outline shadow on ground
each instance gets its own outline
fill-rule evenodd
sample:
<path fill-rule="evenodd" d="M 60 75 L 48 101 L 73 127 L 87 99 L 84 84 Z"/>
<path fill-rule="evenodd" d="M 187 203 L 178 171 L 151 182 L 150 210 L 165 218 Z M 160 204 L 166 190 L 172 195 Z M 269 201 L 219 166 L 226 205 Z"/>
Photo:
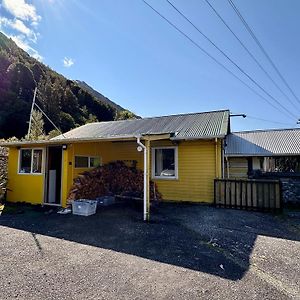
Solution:
<path fill-rule="evenodd" d="M 285 239 L 300 241 L 299 227 L 290 223 L 281 216 L 267 214 L 216 208 L 196 205 L 163 204 L 152 214 L 151 223 L 141 222 L 141 211 L 130 206 L 122 204 L 100 209 L 96 215 L 85 217 L 70 215 L 60 215 L 54 212 L 45 211 L 26 206 L 8 207 L 0 218 L 0 225 L 31 232 L 34 241 L 40 251 L 43 247 L 39 242 L 37 236 L 39 234 L 129 254 L 164 263 L 208 273 L 232 280 L 237 280 L 242 278 L 249 267 L 249 260 L 257 235 L 262 235 Z"/>

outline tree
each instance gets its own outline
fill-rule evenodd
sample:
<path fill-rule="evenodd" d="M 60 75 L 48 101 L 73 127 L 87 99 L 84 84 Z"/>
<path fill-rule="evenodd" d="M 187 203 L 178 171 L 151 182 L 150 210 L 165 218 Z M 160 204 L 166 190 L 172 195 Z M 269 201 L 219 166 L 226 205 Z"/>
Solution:
<path fill-rule="evenodd" d="M 78 86 L 73 80 L 69 80 L 35 59 L 16 45 L 14 41 L 8 38 L 0 32 L 0 138 L 7 138 L 14 136 L 20 139 L 27 134 L 28 123 L 32 100 L 35 87 L 37 87 L 37 93 L 36 102 L 52 121 L 60 128 L 65 131 L 88 122 L 103 121 L 110 121 L 114 119 L 116 114 L 116 110 L 113 105 L 108 104 L 101 101 L 90 92 Z M 44 126 L 45 133 L 49 132 L 53 129 L 53 125 L 48 120 L 44 118 L 45 123 Z"/>
<path fill-rule="evenodd" d="M 40 81 L 41 77 L 45 75 L 45 74 L 41 67 L 39 63 L 35 63 L 31 68 L 35 81 L 38 82 Z"/>
<path fill-rule="evenodd" d="M 50 139 L 51 139 L 62 134 L 61 133 L 59 130 L 55 129 L 54 129 L 50 131 L 47 138 Z"/>
<path fill-rule="evenodd" d="M 61 106 L 63 111 L 70 114 L 74 113 L 74 112 L 79 110 L 78 100 L 71 90 L 70 87 L 67 86 L 65 90 L 63 95 L 62 100 Z"/>
<path fill-rule="evenodd" d="M 48 74 L 47 76 L 42 78 L 38 85 L 37 101 L 41 106 L 43 110 L 54 123 L 58 126 L 60 126 L 61 101 L 63 94 L 63 86 L 59 82 L 54 79 Z M 46 121 L 45 128 L 47 133 L 48 132 L 53 129 L 53 125 Z"/>
<path fill-rule="evenodd" d="M 92 114 L 89 114 L 88 119 L 87 118 L 86 123 L 91 123 L 98 122 L 98 120 L 96 116 Z"/>
<path fill-rule="evenodd" d="M 19 99 L 24 101 L 27 102 L 31 102 L 33 96 L 33 92 L 36 86 L 36 83 L 32 72 L 27 66 L 22 63 L 14 63 L 9 66 L 7 70 L 8 77 L 10 81 L 10 89 L 14 92 L 15 92 Z"/>
<path fill-rule="evenodd" d="M 64 112 L 60 112 L 59 117 L 60 115 L 60 130 L 61 128 L 62 132 L 66 132 L 70 130 L 71 129 L 76 127 L 76 124 L 73 118 L 70 114 Z"/>
<path fill-rule="evenodd" d="M 41 112 L 36 110 L 33 110 L 32 115 L 32 121 L 29 136 L 27 134 L 26 139 L 31 140 L 39 140 L 44 139 L 46 138 L 44 128 L 44 122 L 43 117 Z"/>
<path fill-rule="evenodd" d="M 116 116 L 115 120 L 122 120 L 133 119 L 137 119 L 136 115 L 133 113 L 127 110 L 123 110 L 123 111 L 118 112 Z"/>

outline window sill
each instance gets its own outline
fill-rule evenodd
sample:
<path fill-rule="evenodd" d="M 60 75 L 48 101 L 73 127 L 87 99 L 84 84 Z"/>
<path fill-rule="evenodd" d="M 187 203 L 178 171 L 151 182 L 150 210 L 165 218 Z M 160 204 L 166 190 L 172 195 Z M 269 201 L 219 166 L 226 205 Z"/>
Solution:
<path fill-rule="evenodd" d="M 153 180 L 177 180 L 180 178 L 176 177 L 168 177 L 160 176 L 156 176 L 151 178 Z"/>
<path fill-rule="evenodd" d="M 17 173 L 17 175 L 35 175 L 33 176 L 41 175 L 45 175 L 42 173 Z"/>
<path fill-rule="evenodd" d="M 74 167 L 75 170 L 88 170 L 96 168 L 97 167 Z"/>

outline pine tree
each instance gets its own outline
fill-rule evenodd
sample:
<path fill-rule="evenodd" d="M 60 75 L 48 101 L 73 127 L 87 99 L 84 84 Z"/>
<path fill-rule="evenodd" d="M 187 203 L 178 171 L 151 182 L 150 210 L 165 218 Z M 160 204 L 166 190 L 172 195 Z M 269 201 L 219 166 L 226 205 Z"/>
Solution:
<path fill-rule="evenodd" d="M 30 140 L 39 140 L 44 139 L 46 138 L 44 130 L 44 122 L 43 117 L 41 112 L 36 110 L 33 110 L 32 115 L 32 119 L 30 131 L 29 136 L 27 136 L 27 139 Z"/>

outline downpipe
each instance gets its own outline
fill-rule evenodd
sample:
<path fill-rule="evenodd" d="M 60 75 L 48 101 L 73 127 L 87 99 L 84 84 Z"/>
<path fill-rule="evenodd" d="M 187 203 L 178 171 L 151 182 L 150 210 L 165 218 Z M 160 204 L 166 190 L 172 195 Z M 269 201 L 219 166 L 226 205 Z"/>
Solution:
<path fill-rule="evenodd" d="M 143 220 L 146 221 L 147 221 L 147 149 L 145 145 L 140 141 L 140 137 L 137 137 L 137 143 L 141 148 L 142 146 L 144 157 L 144 183 L 143 200 Z"/>

